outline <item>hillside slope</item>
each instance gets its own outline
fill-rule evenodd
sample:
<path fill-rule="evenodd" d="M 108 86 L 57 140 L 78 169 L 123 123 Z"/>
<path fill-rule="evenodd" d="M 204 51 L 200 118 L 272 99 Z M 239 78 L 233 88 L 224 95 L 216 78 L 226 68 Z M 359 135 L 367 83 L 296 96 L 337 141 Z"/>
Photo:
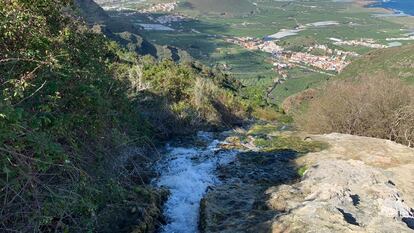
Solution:
<path fill-rule="evenodd" d="M 388 76 L 401 78 L 411 83 L 414 83 L 414 45 L 405 46 L 385 49 L 377 50 L 370 52 L 358 59 L 352 62 L 339 76 L 339 78 L 349 78 L 361 76 L 366 76 L 374 74 L 382 73 Z"/>
<path fill-rule="evenodd" d="M 99 30 L 103 34 L 125 46 L 128 46 L 129 44 L 133 44 L 136 52 L 142 55 L 150 55 L 156 57 L 158 57 L 157 49 L 155 45 L 149 42 L 142 37 L 138 33 L 138 28 L 126 21 L 123 21 L 119 19 L 112 18 L 96 3 L 92 0 L 75 0 L 76 5 L 77 4 L 80 14 L 89 25 L 94 26 L 95 30 Z M 124 33 L 128 31 L 129 37 L 121 36 L 120 33 Z"/>
<path fill-rule="evenodd" d="M 366 54 L 358 59 L 353 61 L 349 66 L 344 69 L 344 71 L 337 76 L 331 79 L 333 81 L 340 79 L 348 79 L 360 77 L 370 77 L 374 76 L 397 77 L 405 81 L 410 84 L 414 84 L 414 45 L 408 45 L 406 46 L 375 50 Z M 282 104 L 282 108 L 287 112 L 298 108 L 316 96 L 318 87 L 314 87 L 300 92 L 290 96 L 285 99 Z"/>
<path fill-rule="evenodd" d="M 156 58 L 163 58 L 172 59 L 176 61 L 181 60 L 189 60 L 189 56 L 185 52 L 170 46 L 161 46 L 150 42 L 140 35 L 140 27 L 133 24 L 127 20 L 119 18 L 110 17 L 105 10 L 93 0 L 75 0 L 80 14 L 89 25 L 96 31 L 104 34 L 111 39 L 116 41 L 125 47 L 136 52 L 141 55 L 150 55 Z"/>

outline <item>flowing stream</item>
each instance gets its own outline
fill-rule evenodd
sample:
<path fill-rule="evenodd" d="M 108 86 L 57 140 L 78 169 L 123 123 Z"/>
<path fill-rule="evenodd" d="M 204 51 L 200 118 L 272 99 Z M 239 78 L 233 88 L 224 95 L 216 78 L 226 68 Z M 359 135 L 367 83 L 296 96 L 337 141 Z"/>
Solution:
<path fill-rule="evenodd" d="M 220 142 L 212 133 L 200 132 L 197 138 L 200 143 L 174 147 L 168 144 L 166 154 L 163 160 L 160 161 L 157 168 L 161 176 L 156 180 L 156 185 L 165 187 L 169 189 L 171 193 L 164 207 L 164 214 L 167 219 L 167 223 L 160 231 L 164 233 L 194 233 L 198 232 L 198 226 L 200 202 L 209 187 L 219 183 L 219 179 L 215 174 L 215 170 L 221 165 L 227 164 L 235 159 L 236 151 L 220 150 Z"/>

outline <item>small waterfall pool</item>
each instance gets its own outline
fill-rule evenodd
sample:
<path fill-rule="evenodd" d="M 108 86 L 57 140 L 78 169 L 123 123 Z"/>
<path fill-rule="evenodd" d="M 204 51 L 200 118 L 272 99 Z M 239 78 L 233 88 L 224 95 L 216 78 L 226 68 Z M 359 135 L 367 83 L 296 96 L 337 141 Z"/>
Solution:
<path fill-rule="evenodd" d="M 198 141 L 203 142 L 201 146 L 197 144 L 174 147 L 167 144 L 166 154 L 156 167 L 161 176 L 156 180 L 156 185 L 165 187 L 170 190 L 170 195 L 164 207 L 164 215 L 168 223 L 160 229 L 162 233 L 194 233 L 198 232 L 198 226 L 200 202 L 207 190 L 209 186 L 213 186 L 220 182 L 215 173 L 216 168 L 234 160 L 236 155 L 236 151 L 222 150 L 220 148 L 221 142 L 217 139 L 213 133 L 200 132 L 197 137 Z"/>

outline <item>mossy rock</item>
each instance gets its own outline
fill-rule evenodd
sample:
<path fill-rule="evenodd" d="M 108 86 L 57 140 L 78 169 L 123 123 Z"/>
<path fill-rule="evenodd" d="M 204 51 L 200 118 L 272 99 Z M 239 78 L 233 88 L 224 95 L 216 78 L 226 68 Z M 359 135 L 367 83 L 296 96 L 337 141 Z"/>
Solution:
<path fill-rule="evenodd" d="M 266 139 L 260 138 L 255 141 L 255 145 L 265 152 L 277 151 L 282 150 L 293 150 L 299 153 L 305 153 L 322 151 L 328 147 L 326 143 L 315 141 L 305 141 L 298 137 L 294 136 L 276 136 L 274 137 L 270 137 Z"/>

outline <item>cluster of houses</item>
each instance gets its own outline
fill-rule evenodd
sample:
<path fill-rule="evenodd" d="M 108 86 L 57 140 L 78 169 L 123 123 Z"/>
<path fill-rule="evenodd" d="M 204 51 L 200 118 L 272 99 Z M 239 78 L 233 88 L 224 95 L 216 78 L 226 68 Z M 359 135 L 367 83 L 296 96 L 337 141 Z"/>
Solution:
<path fill-rule="evenodd" d="M 317 44 L 317 45 L 312 46 L 308 48 L 308 52 L 311 52 L 315 50 L 315 49 L 319 49 L 325 52 L 325 54 L 330 55 L 342 56 L 357 57 L 361 55 L 357 53 L 352 51 L 345 51 L 337 49 L 332 49 L 328 47 L 325 45 L 321 45 Z"/>
<path fill-rule="evenodd" d="M 274 41 L 266 41 L 261 39 L 249 37 L 235 37 L 233 38 L 227 38 L 226 41 L 227 42 L 239 45 L 249 50 L 258 50 L 270 53 L 275 53 L 280 51 L 284 51 L 282 47 L 277 45 Z"/>
<path fill-rule="evenodd" d="M 184 16 L 179 14 L 174 14 L 172 15 L 164 15 L 156 18 L 155 20 L 160 23 L 163 24 L 169 24 L 173 22 L 181 22 L 186 20 L 188 19 Z"/>
<path fill-rule="evenodd" d="M 138 11 L 141 13 L 147 13 L 164 12 L 171 12 L 177 8 L 179 2 L 177 1 L 174 2 L 166 3 L 153 4 L 151 7 Z"/>
<path fill-rule="evenodd" d="M 340 73 L 349 63 L 346 58 L 349 56 L 358 56 L 357 53 L 338 50 L 333 50 L 324 45 L 316 45 L 309 48 L 307 52 L 296 52 L 285 50 L 282 46 L 277 45 L 275 41 L 264 40 L 256 38 L 246 37 L 237 37 L 233 38 L 227 38 L 226 41 L 243 47 L 249 50 L 258 50 L 273 54 L 272 55 L 274 70 L 283 77 L 287 77 L 286 69 L 291 68 L 296 65 L 302 65 L 311 66 L 322 70 Z M 315 55 L 311 53 L 315 49 L 320 49 L 325 51 L 325 55 Z"/>
<path fill-rule="evenodd" d="M 299 52 L 293 52 L 295 53 L 291 53 L 291 55 L 289 59 L 289 62 L 294 63 L 303 64 L 315 67 L 319 69 L 329 71 L 333 71 L 339 73 L 347 66 L 350 62 L 346 60 L 346 56 L 319 56 L 313 55 L 309 53 Z"/>

